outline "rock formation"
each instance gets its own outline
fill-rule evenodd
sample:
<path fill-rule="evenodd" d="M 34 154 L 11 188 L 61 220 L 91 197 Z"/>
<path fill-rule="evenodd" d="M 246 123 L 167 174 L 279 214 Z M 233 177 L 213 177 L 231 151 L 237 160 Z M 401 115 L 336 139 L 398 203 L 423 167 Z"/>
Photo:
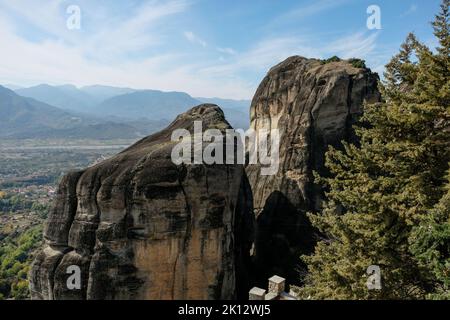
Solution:
<path fill-rule="evenodd" d="M 69 173 L 62 180 L 54 206 L 50 213 L 44 233 L 44 247 L 33 263 L 30 274 L 30 286 L 33 299 L 229 299 L 248 295 L 247 272 L 244 266 L 248 263 L 253 227 L 252 196 L 245 174 L 243 165 L 234 164 L 224 165 L 185 164 L 175 165 L 171 159 L 172 149 L 176 143 L 171 141 L 172 130 L 183 128 L 193 132 L 193 121 L 202 120 L 204 130 L 214 128 L 222 131 L 230 127 L 220 109 L 213 105 L 200 105 L 177 117 L 171 125 L 162 131 L 143 139 L 119 154 L 99 164 L 81 171 Z M 81 272 L 81 289 L 69 289 L 67 285 L 72 270 L 70 266 L 79 267 Z"/>
<path fill-rule="evenodd" d="M 261 164 L 244 165 L 235 164 L 187 164 L 175 165 L 170 158 L 175 142 L 170 141 L 173 130 L 183 128 L 193 133 L 195 120 L 203 120 L 203 130 L 214 128 L 222 132 L 230 127 L 220 109 L 213 105 L 200 105 L 177 117 L 169 127 L 140 141 L 114 157 L 85 170 L 69 173 L 61 182 L 57 198 L 48 219 L 44 234 L 45 244 L 32 265 L 30 276 L 32 299 L 216 299 L 247 298 L 250 286 L 264 286 L 267 278 L 275 274 L 287 279 L 287 284 L 300 282 L 299 255 L 312 252 L 317 236 L 306 216 L 306 212 L 319 210 L 324 192 L 314 184 L 313 170 L 325 175 L 324 156 L 328 145 L 340 146 L 340 141 L 354 139 L 352 126 L 361 114 L 363 103 L 379 101 L 380 97 L 377 87 L 378 75 L 350 61 L 327 62 L 294 56 L 272 68 L 259 86 L 251 105 L 251 128 L 257 131 L 278 129 L 281 137 L 279 169 L 275 175 L 261 175 Z M 81 289 L 74 290 L 67 287 L 71 266 L 79 267 L 81 272 Z"/>
<path fill-rule="evenodd" d="M 314 232 L 309 223 L 305 213 L 319 208 L 323 192 L 314 184 L 313 171 L 324 173 L 324 154 L 328 145 L 339 146 L 340 140 L 353 138 L 352 126 L 362 111 L 363 101 L 374 102 L 379 101 L 380 95 L 377 89 L 378 76 L 365 68 L 354 67 L 350 61 L 341 61 L 326 63 L 319 60 L 293 56 L 272 68 L 259 86 L 251 104 L 251 128 L 257 131 L 263 129 L 278 129 L 281 137 L 280 151 L 280 165 L 277 175 L 260 175 L 261 166 L 257 164 L 247 166 L 247 172 L 252 189 L 257 220 L 255 247 L 254 251 L 256 283 L 260 286 L 264 285 L 266 279 L 274 274 L 286 277 L 290 283 L 300 280 L 299 270 L 303 267 L 297 263 L 301 254 L 311 252 L 316 240 Z"/>

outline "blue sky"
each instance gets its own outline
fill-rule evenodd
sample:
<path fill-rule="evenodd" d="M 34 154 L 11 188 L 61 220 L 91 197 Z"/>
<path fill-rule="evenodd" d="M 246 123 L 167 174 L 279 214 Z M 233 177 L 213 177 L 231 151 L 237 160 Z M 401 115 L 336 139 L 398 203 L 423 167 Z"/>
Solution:
<path fill-rule="evenodd" d="M 345 58 L 358 57 L 365 59 L 369 67 L 381 73 L 384 66 L 410 31 L 414 31 L 421 40 L 431 46 L 436 46 L 430 22 L 439 9 L 440 0 L 222 0 L 125 1 L 111 0 L 0 0 L 0 83 L 28 86 L 41 83 L 58 84 L 72 83 L 78 86 L 98 84 L 187 92 L 194 96 L 250 99 L 268 69 L 289 56 L 297 54 L 308 57 L 325 58 L 335 55 Z M 365 24 L 369 15 L 366 11 L 369 5 L 379 5 L 381 12 L 381 30 L 369 30 Z M 81 11 L 81 29 L 67 29 L 66 22 L 70 15 L 66 11 L 70 5 L 78 5 Z"/>

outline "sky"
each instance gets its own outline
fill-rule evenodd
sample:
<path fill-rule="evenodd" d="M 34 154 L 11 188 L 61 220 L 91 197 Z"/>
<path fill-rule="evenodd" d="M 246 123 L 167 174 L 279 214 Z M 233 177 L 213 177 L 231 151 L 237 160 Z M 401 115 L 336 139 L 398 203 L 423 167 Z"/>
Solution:
<path fill-rule="evenodd" d="M 216 97 L 238 99 L 251 99 L 259 83 L 271 67 L 292 55 L 323 59 L 336 55 L 342 58 L 358 57 L 365 60 L 368 67 L 381 74 L 385 65 L 396 52 L 408 33 L 413 31 L 421 41 L 432 47 L 437 46 L 430 23 L 439 9 L 440 0 L 186 0 L 150 1 L 126 0 L 0 0 L 0 84 L 11 84 L 29 86 L 45 83 L 56 85 L 69 83 L 78 86 L 98 84 L 168 91 L 183 91 L 197 97 Z M 380 29 L 368 28 L 367 21 L 374 11 L 367 12 L 369 5 L 376 5 L 380 10 Z"/>

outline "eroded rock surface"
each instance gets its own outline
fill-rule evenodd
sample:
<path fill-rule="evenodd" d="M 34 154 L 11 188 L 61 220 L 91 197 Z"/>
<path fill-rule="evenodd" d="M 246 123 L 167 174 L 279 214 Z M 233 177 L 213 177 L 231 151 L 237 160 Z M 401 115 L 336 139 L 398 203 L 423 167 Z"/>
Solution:
<path fill-rule="evenodd" d="M 267 278 L 275 274 L 286 277 L 289 283 L 296 282 L 301 278 L 299 260 L 301 254 L 310 252 L 315 244 L 316 238 L 305 213 L 319 208 L 323 192 L 314 184 L 313 171 L 324 173 L 324 155 L 328 145 L 338 146 L 341 140 L 351 140 L 353 135 L 352 126 L 362 111 L 363 101 L 374 102 L 379 101 L 380 95 L 377 89 L 378 76 L 368 69 L 353 67 L 351 63 L 343 61 L 324 64 L 319 60 L 293 56 L 271 69 L 258 88 L 251 105 L 251 128 L 257 131 L 263 129 L 279 129 L 281 138 L 280 153 L 280 167 L 277 174 L 264 176 L 260 173 L 261 165 L 249 165 L 246 169 L 252 189 L 257 220 L 255 251 L 255 272 L 257 280 L 262 286 Z"/>
<path fill-rule="evenodd" d="M 206 165 L 174 164 L 171 159 L 172 149 L 176 143 L 170 141 L 173 130 L 183 128 L 193 132 L 193 121 L 203 120 L 203 130 L 214 128 L 222 131 L 230 127 L 220 109 L 214 105 L 200 105 L 181 115 L 167 128 L 138 142 L 119 154 L 99 164 L 81 171 L 69 173 L 61 182 L 55 204 L 49 216 L 44 233 L 45 244 L 32 266 L 30 276 L 32 299 L 229 299 L 247 295 L 248 289 L 248 273 L 244 266 L 248 262 L 253 230 L 252 196 L 250 188 L 242 165 Z M 81 290 L 71 290 L 67 288 L 68 268 L 75 265 L 81 269 Z"/>

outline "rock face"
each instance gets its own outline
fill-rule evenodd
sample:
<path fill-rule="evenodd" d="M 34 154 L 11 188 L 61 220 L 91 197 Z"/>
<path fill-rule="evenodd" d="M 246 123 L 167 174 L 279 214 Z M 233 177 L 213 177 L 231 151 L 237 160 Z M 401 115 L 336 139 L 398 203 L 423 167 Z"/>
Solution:
<path fill-rule="evenodd" d="M 274 274 L 285 277 L 290 283 L 299 281 L 302 266 L 298 265 L 300 254 L 311 252 L 316 240 L 315 233 L 309 223 L 305 213 L 319 208 L 323 192 L 313 184 L 313 171 L 324 173 L 324 154 L 328 145 L 338 146 L 342 139 L 351 140 L 353 135 L 351 127 L 362 111 L 363 101 L 374 102 L 379 101 L 380 95 L 377 89 L 378 76 L 367 69 L 353 67 L 351 63 L 343 61 L 324 64 L 319 60 L 293 56 L 271 69 L 258 88 L 251 105 L 251 128 L 257 131 L 263 129 L 278 129 L 281 137 L 280 151 L 280 166 L 277 174 L 264 176 L 260 174 L 261 165 L 249 165 L 246 169 L 252 189 L 257 220 L 255 247 L 254 255 L 256 283 L 263 286 L 266 279 Z"/>
<path fill-rule="evenodd" d="M 363 103 L 380 101 L 380 95 L 377 89 L 378 76 L 365 68 L 358 68 L 346 61 L 323 63 L 319 60 L 294 56 L 272 68 L 259 86 L 251 105 L 251 128 L 257 131 L 278 129 L 280 134 L 279 169 L 275 175 L 262 175 L 259 163 L 245 166 L 237 164 L 174 164 L 170 156 L 176 143 L 170 140 L 174 129 L 184 129 L 194 133 L 194 121 L 202 120 L 204 130 L 213 128 L 223 132 L 230 127 L 221 110 L 216 105 L 200 105 L 177 117 L 169 127 L 140 141 L 111 159 L 81 171 L 69 173 L 61 182 L 57 198 L 48 219 L 44 233 L 45 244 L 33 263 L 30 274 L 32 299 L 246 299 L 250 286 L 264 286 L 267 278 L 275 274 L 286 279 L 288 284 L 301 282 L 299 255 L 312 252 L 318 234 L 310 225 L 305 213 L 320 209 L 324 191 L 314 184 L 313 170 L 325 175 L 324 156 L 328 145 L 340 146 L 340 140 L 354 140 L 352 126 L 361 113 Z M 80 270 L 80 289 L 70 289 L 67 284 L 72 278 L 74 267 Z"/>
<path fill-rule="evenodd" d="M 253 231 L 252 194 L 242 165 L 174 164 L 171 159 L 172 149 L 176 143 L 171 141 L 172 130 L 183 128 L 193 132 L 193 121 L 203 120 L 203 130 L 214 128 L 222 131 L 229 128 L 222 111 L 216 105 L 200 105 L 179 116 L 169 127 L 140 141 L 114 157 L 85 170 L 70 173 L 62 180 L 54 207 L 49 216 L 44 233 L 45 244 L 32 265 L 30 276 L 32 299 L 229 299 L 248 295 L 247 271 L 245 267 L 248 263 Z M 67 282 L 72 275 L 70 266 L 80 267 L 81 289 L 68 289 Z"/>

